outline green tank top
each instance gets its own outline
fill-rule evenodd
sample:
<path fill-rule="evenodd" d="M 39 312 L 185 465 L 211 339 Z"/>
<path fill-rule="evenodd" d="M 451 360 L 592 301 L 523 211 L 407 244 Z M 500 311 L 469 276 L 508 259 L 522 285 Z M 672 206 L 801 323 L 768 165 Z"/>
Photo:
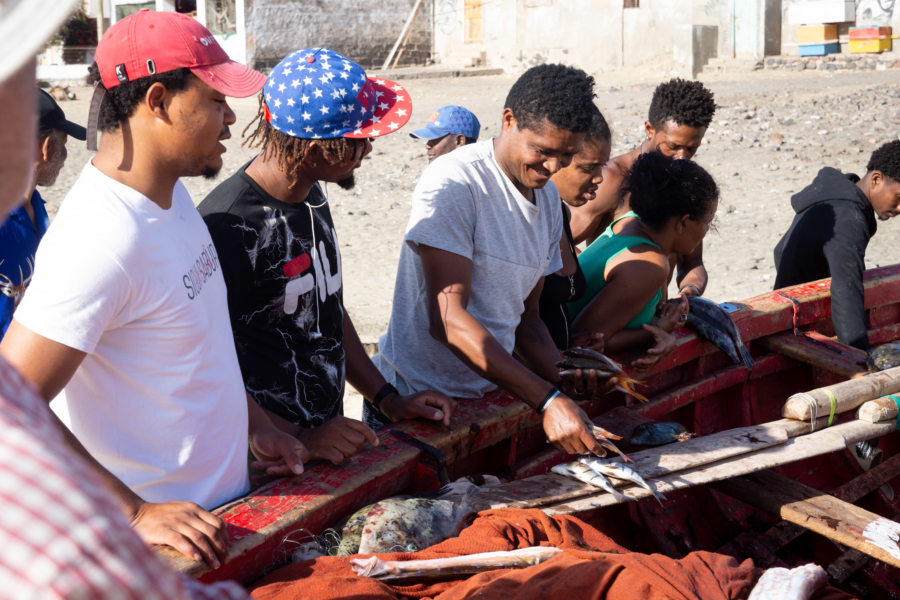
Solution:
<path fill-rule="evenodd" d="M 583 271 L 587 281 L 587 290 L 579 300 L 567 304 L 570 314 L 577 318 L 580 313 L 607 284 L 604 275 L 608 262 L 626 250 L 641 245 L 650 245 L 658 249 L 658 245 L 645 238 L 634 236 L 624 236 L 613 232 L 613 226 L 623 219 L 630 217 L 640 218 L 634 211 L 629 211 L 611 223 L 604 232 L 577 257 L 580 266 Z M 662 299 L 662 290 L 658 289 L 653 297 L 641 310 L 637 315 L 626 324 L 625 329 L 639 329 L 644 324 L 650 324 L 655 314 L 656 308 Z"/>

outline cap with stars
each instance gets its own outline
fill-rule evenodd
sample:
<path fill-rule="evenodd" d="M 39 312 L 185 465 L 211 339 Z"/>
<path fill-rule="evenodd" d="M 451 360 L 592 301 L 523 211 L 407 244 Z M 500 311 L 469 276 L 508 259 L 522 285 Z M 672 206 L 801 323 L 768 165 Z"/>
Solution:
<path fill-rule="evenodd" d="M 309 139 L 356 138 L 368 138 L 389 134 L 399 129 L 408 122 L 412 111 L 412 103 L 406 90 L 397 83 L 381 78 L 369 78 L 361 67 L 333 50 L 326 48 L 309 48 L 291 52 L 272 70 L 264 90 L 265 119 L 277 130 L 290 136 Z"/>

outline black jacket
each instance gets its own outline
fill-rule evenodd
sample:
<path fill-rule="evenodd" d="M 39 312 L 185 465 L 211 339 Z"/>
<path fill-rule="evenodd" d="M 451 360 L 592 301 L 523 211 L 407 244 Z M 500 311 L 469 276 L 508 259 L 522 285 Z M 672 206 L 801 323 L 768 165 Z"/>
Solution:
<path fill-rule="evenodd" d="M 832 319 L 836 333 L 842 342 L 867 351 L 868 344 L 863 285 L 864 260 L 866 248 L 877 227 L 873 208 L 863 192 L 855 185 L 860 179 L 855 175 L 842 173 L 834 168 L 826 167 L 821 169 L 812 183 L 790 199 L 796 214 L 788 230 L 776 246 L 774 253 L 777 272 L 775 289 L 828 277 L 831 277 Z"/>

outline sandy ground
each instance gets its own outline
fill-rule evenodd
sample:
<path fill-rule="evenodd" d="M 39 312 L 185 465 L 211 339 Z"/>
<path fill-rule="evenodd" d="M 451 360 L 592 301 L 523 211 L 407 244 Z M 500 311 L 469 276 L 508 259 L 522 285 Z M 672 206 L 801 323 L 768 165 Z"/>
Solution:
<path fill-rule="evenodd" d="M 793 218 L 789 197 L 810 182 L 822 165 L 863 174 L 871 152 L 881 144 L 897 138 L 900 121 L 900 70 L 865 72 L 804 72 L 760 71 L 745 73 L 717 73 L 699 77 L 714 93 L 719 109 L 695 160 L 712 173 L 722 190 L 715 228 L 705 239 L 704 259 L 710 275 L 706 296 L 716 301 L 741 300 L 770 290 L 775 277 L 772 249 Z M 426 163 L 422 141 L 411 139 L 406 132 L 423 124 L 435 108 L 450 103 L 466 105 L 482 120 L 482 138 L 497 134 L 503 101 L 515 77 L 508 76 L 443 79 L 413 79 L 401 81 L 413 98 L 414 112 L 410 124 L 396 134 L 376 139 L 374 150 L 357 173 L 357 189 L 348 192 L 329 184 L 327 191 L 341 244 L 346 306 L 364 342 L 375 342 L 385 330 L 389 319 L 397 261 L 408 216 L 412 189 Z M 613 128 L 613 155 L 633 149 L 643 139 L 643 124 L 655 84 L 669 77 L 646 71 L 597 74 L 597 103 Z M 241 131 L 257 112 L 257 100 L 253 98 L 229 101 L 237 115 L 222 171 L 216 180 L 191 179 L 184 181 L 196 202 L 256 153 L 241 147 Z M 868 249 L 867 266 L 872 267 L 900 262 L 900 222 L 882 222 Z M 69 140 L 69 158 L 55 186 L 41 190 L 53 214 L 90 156 L 82 144 Z M 90 89 L 73 87 L 78 99 L 61 103 L 70 120 L 86 122 Z M 359 397 L 348 396 L 347 415 L 359 415 Z"/>

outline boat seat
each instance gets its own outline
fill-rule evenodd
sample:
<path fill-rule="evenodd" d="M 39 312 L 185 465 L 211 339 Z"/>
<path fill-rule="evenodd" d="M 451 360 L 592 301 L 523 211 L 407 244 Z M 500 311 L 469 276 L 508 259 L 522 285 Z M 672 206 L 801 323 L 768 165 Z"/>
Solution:
<path fill-rule="evenodd" d="M 813 331 L 794 334 L 789 331 L 760 338 L 757 342 L 769 350 L 845 378 L 851 378 L 867 372 L 865 352 Z"/>

